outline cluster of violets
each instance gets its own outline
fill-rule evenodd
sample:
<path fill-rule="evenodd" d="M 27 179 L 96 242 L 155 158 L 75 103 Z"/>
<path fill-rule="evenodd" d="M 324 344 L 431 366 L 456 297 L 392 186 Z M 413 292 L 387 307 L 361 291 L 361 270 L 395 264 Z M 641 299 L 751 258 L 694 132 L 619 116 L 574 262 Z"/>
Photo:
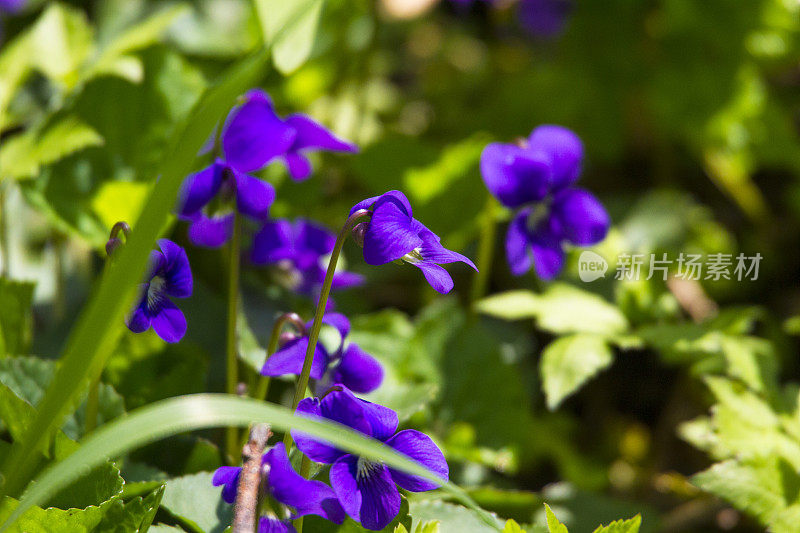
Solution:
<path fill-rule="evenodd" d="M 269 220 L 269 209 L 276 195 L 273 187 L 250 174 L 279 158 L 296 181 L 307 178 L 312 170 L 305 154 L 311 150 L 355 152 L 357 147 L 340 139 L 305 115 L 277 116 L 266 92 L 253 90 L 230 113 L 210 149 L 219 152 L 210 165 L 186 178 L 179 197 L 178 216 L 189 223 L 189 241 L 200 247 L 220 247 L 232 237 L 237 215 L 247 217 L 258 225 L 249 254 L 253 265 L 274 265 L 289 274 L 298 293 L 318 295 L 336 239 L 333 233 L 311 220 Z M 509 227 L 506 244 L 511 270 L 519 275 L 534 267 L 540 278 L 549 279 L 558 274 L 564 263 L 564 244 L 590 245 L 604 238 L 610 221 L 601 204 L 587 191 L 573 187 L 581 171 L 583 148 L 576 134 L 559 126 L 542 126 L 518 144 L 490 143 L 481 156 L 481 171 L 489 191 L 506 206 L 517 211 Z M 341 524 L 347 515 L 369 530 L 381 530 L 399 513 L 401 498 L 398 488 L 414 492 L 436 489 L 438 484 L 345 452 L 306 434 L 291 432 L 298 449 L 312 460 L 329 466 L 329 484 L 304 478 L 293 470 L 283 444 L 276 444 L 263 455 L 262 464 L 268 466 L 263 496 L 271 498 L 270 515 L 260 518 L 259 532 L 294 532 L 291 520 L 311 513 Z M 379 361 L 348 339 L 350 322 L 342 313 L 324 312 L 322 322 L 339 334 L 333 347 L 316 340 L 309 377 L 317 397 L 302 400 L 296 410 L 300 415 L 336 421 L 381 442 L 427 467 L 442 480 L 448 479 L 449 469 L 442 452 L 427 435 L 415 430 L 398 431 L 399 417 L 393 410 L 354 396 L 374 391 L 383 382 L 384 372 Z M 397 261 L 415 266 L 435 290 L 445 294 L 453 288 L 453 279 L 441 265 L 460 261 L 477 270 L 470 259 L 441 245 L 440 238 L 414 217 L 410 203 L 401 191 L 391 191 L 355 204 L 349 213 L 354 240 L 362 247 L 365 263 L 378 266 Z M 165 342 L 178 342 L 187 330 L 186 318 L 172 300 L 192 295 L 193 279 L 186 252 L 174 242 L 162 238 L 152 253 L 137 304 L 127 319 L 128 328 L 137 333 L 152 328 Z M 295 334 L 282 333 L 278 351 L 268 357 L 260 373 L 267 376 L 301 375 L 313 324 L 297 322 Z M 227 466 L 217 469 L 212 484 L 222 487 L 222 499 L 234 503 L 241 468 Z M 332 288 L 344 288 L 362 283 L 361 277 L 348 272 L 335 272 Z M 112 238 L 109 254 L 121 243 Z"/>
<path fill-rule="evenodd" d="M 583 145 L 578 136 L 568 128 L 552 125 L 543 125 L 533 130 L 529 137 L 514 144 L 491 143 L 483 151 L 480 164 L 482 176 L 488 189 L 498 201 L 515 212 L 507 232 L 505 243 L 507 258 L 512 273 L 519 276 L 527 272 L 532 266 L 539 277 L 546 280 L 555 278 L 563 269 L 565 257 L 564 245 L 589 246 L 604 240 L 610 225 L 610 218 L 603 206 L 590 192 L 574 186 L 582 171 Z"/>

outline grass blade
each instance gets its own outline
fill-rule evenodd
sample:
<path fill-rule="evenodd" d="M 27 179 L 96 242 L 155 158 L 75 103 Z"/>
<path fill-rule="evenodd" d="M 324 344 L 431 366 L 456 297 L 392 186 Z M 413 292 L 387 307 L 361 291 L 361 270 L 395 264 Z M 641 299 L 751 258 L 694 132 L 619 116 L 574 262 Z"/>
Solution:
<path fill-rule="evenodd" d="M 252 399 L 220 394 L 195 394 L 167 399 L 138 409 L 102 427 L 87 437 L 73 454 L 46 469 L 23 495 L 19 506 L 0 528 L 0 533 L 8 528 L 27 508 L 40 504 L 88 470 L 110 458 L 114 458 L 150 442 L 187 431 L 218 426 L 246 426 L 255 422 L 264 422 L 281 431 L 297 429 L 330 442 L 349 452 L 375 460 L 379 460 L 394 468 L 438 482 L 444 481 L 421 465 L 380 442 L 340 424 L 325 420 L 313 420 L 296 416 L 287 408 Z M 498 522 L 475 504 L 463 490 L 451 483 L 445 482 L 442 488 L 474 511 L 488 524 L 498 529 Z"/>

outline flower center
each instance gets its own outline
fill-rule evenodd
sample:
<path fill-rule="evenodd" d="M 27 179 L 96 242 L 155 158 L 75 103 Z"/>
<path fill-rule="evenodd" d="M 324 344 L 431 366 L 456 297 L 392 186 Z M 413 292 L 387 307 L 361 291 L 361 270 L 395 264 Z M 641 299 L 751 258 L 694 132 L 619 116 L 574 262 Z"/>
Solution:
<path fill-rule="evenodd" d="M 357 463 L 357 468 L 356 479 L 361 479 L 366 478 L 370 476 L 384 465 L 379 462 L 370 461 L 366 459 L 359 457 Z"/>
<path fill-rule="evenodd" d="M 549 217 L 550 211 L 550 203 L 549 198 L 546 198 L 541 201 L 533 205 L 533 209 L 527 220 L 527 229 L 532 232 L 536 230 L 542 221 Z"/>
<path fill-rule="evenodd" d="M 421 248 L 416 248 L 402 257 L 401 260 L 402 261 L 412 264 L 420 263 L 424 260 L 421 254 Z"/>
<path fill-rule="evenodd" d="M 166 284 L 166 280 L 161 276 L 155 276 L 149 283 L 146 295 L 147 305 L 151 311 L 155 311 L 159 309 L 164 295 L 164 291 Z"/>

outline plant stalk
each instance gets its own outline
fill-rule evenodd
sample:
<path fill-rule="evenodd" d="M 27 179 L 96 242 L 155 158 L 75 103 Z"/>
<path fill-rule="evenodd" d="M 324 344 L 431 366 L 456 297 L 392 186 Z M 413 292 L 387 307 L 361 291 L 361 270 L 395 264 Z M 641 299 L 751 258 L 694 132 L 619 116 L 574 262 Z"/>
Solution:
<path fill-rule="evenodd" d="M 271 432 L 267 424 L 257 424 L 251 427 L 249 441 L 244 446 L 242 452 L 242 469 L 237 489 L 234 505 L 234 514 L 232 526 L 233 533 L 253 533 L 256 529 L 258 518 L 258 507 L 262 476 L 262 456 Z"/>
<path fill-rule="evenodd" d="M 237 395 L 238 379 L 237 336 L 236 332 L 238 303 L 240 268 L 241 229 L 241 219 L 239 214 L 235 212 L 233 234 L 229 249 L 228 307 L 227 312 L 226 357 L 226 393 L 233 395 Z M 236 427 L 227 427 L 226 432 L 226 451 L 230 458 L 236 458 L 238 447 L 238 431 Z"/>
<path fill-rule="evenodd" d="M 308 385 L 311 368 L 326 306 L 328 300 L 337 263 L 345 241 L 356 225 L 372 214 L 367 210 L 359 210 L 348 218 L 338 235 L 329 262 L 309 335 L 308 347 L 305 356 L 303 367 L 297 383 L 292 405 L 292 411 L 296 410 L 297 406 L 304 397 Z M 290 432 L 285 432 L 284 443 L 288 452 L 293 442 Z"/>
<path fill-rule="evenodd" d="M 486 293 L 491 272 L 491 268 L 493 260 L 496 236 L 496 221 L 497 203 L 495 199 L 489 195 L 481 216 L 482 222 L 478 252 L 478 271 L 474 275 L 471 289 L 469 314 L 472 319 L 475 315 L 474 307 L 476 302 L 482 298 Z"/>

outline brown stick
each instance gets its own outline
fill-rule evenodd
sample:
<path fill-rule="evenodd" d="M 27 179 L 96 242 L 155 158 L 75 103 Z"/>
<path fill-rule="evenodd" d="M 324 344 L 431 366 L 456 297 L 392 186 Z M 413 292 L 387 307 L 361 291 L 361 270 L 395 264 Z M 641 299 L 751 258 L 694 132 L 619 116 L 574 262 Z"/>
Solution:
<path fill-rule="evenodd" d="M 256 424 L 251 429 L 248 443 L 244 445 L 242 453 L 243 465 L 240 477 L 234 506 L 233 533 L 254 533 L 256 526 L 259 495 L 259 490 L 261 486 L 262 464 L 262 456 L 271 432 L 267 424 Z"/>

